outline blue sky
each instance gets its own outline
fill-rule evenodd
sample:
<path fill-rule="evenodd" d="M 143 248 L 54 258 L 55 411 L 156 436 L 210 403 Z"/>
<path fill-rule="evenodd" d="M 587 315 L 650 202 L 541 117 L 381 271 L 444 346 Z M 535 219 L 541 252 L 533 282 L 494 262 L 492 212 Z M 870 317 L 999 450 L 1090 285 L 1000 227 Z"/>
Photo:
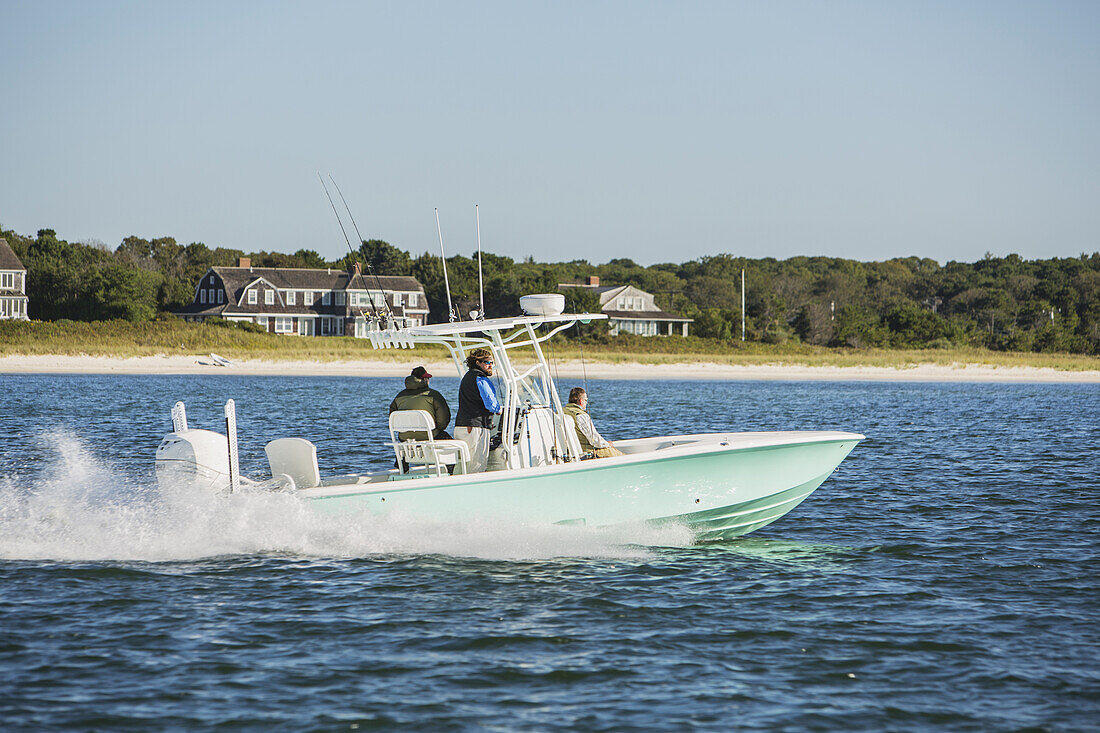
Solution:
<path fill-rule="evenodd" d="M 475 248 L 474 203 L 480 205 L 485 250 L 546 261 L 630 257 L 642 263 L 678 262 L 723 252 L 753 256 L 829 255 L 867 260 L 914 255 L 948 261 L 1015 252 L 1028 258 L 1073 255 L 1100 250 L 1100 2 L 552 2 L 540 3 L 16 2 L 0 0 L 0 225 L 27 234 L 48 226 L 70 241 L 98 240 L 114 247 L 129 234 L 244 249 L 292 252 L 305 246 L 333 259 L 347 250 L 315 172 L 335 176 L 363 232 L 416 253 L 438 250 L 433 209 L 439 207 L 448 252 L 470 253 Z"/>

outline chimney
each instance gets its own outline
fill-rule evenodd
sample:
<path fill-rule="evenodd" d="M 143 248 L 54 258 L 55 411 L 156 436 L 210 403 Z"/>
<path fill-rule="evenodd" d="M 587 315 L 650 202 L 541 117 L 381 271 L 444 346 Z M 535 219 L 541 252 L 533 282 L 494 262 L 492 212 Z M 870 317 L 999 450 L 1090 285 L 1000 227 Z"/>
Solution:
<path fill-rule="evenodd" d="M 354 274 L 357 276 L 361 276 L 361 263 L 358 261 L 354 261 Z"/>
<path fill-rule="evenodd" d="M 238 268 L 251 268 L 251 259 L 247 257 L 240 257 L 238 260 Z"/>
<path fill-rule="evenodd" d="M 600 278 L 597 276 L 588 276 L 586 279 L 586 284 L 591 287 L 599 287 Z"/>

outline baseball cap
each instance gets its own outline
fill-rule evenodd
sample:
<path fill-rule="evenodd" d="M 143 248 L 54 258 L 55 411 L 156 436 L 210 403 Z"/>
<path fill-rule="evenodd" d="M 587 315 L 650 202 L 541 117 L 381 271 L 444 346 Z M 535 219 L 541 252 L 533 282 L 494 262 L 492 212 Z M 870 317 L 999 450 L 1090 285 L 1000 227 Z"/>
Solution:
<path fill-rule="evenodd" d="M 412 370 L 412 376 L 421 379 L 429 379 L 433 376 L 422 366 L 419 366 Z"/>

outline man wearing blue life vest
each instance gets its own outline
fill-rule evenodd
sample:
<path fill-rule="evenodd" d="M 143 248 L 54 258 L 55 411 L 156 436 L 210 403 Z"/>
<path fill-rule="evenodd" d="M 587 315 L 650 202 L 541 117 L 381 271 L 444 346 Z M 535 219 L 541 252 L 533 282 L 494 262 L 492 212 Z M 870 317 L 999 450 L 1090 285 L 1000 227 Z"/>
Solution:
<path fill-rule="evenodd" d="M 487 466 L 493 415 L 500 414 L 502 410 L 494 385 L 490 378 L 493 374 L 494 362 L 489 349 L 479 348 L 470 352 L 466 359 L 468 370 L 460 383 L 457 414 L 455 420 L 455 437 L 468 445 L 470 450 L 469 472 L 483 472 Z"/>

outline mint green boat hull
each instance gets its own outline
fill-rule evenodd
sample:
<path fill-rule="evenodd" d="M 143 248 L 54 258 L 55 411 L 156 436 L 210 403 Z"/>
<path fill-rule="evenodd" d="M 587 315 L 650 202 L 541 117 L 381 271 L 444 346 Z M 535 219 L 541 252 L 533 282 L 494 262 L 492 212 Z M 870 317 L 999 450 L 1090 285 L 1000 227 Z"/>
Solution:
<path fill-rule="evenodd" d="M 691 529 L 699 542 L 736 537 L 768 525 L 796 507 L 826 479 L 863 437 L 852 433 L 824 433 L 765 433 L 704 436 L 679 436 L 618 443 L 629 453 L 621 457 L 501 472 L 329 485 L 302 491 L 320 512 L 333 513 L 368 511 L 379 514 L 395 513 L 440 520 L 493 519 L 525 523 L 559 523 L 601 526 L 636 523 L 675 523 Z"/>

